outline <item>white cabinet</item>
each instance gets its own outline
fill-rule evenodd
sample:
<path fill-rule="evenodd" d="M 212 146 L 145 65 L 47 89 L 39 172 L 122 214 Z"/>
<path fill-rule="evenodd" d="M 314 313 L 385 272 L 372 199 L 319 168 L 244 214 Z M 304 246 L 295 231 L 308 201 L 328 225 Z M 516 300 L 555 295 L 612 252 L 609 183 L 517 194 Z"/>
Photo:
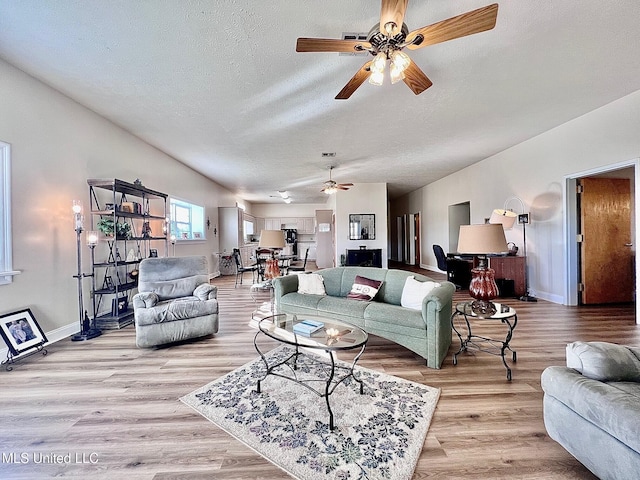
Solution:
<path fill-rule="evenodd" d="M 313 234 L 315 229 L 314 227 L 315 223 L 315 219 L 312 217 L 301 217 L 296 219 L 297 229 L 298 233 L 307 234 Z"/>
<path fill-rule="evenodd" d="M 280 218 L 276 218 L 270 217 L 272 218 L 265 218 L 264 221 L 264 229 L 267 230 L 280 230 L 281 228 L 281 220 Z"/>

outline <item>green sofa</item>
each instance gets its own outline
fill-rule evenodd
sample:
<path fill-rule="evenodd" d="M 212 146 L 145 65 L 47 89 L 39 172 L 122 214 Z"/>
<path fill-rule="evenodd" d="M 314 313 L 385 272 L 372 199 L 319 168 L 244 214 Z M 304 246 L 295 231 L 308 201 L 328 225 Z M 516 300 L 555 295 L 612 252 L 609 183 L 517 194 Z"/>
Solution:
<path fill-rule="evenodd" d="M 439 369 L 448 352 L 452 338 L 451 319 L 453 294 L 455 290 L 454 284 L 444 280 L 423 299 L 421 311 L 401 307 L 401 298 L 406 279 L 409 275 L 422 282 L 434 280 L 426 276 L 407 271 L 369 267 L 338 267 L 320 270 L 315 272 L 323 277 L 326 296 L 298 293 L 298 274 L 275 278 L 273 282 L 275 301 L 280 312 L 287 313 L 317 315 L 344 321 L 356 325 L 371 334 L 386 338 L 411 350 L 424 358 L 428 367 Z M 360 301 L 346 298 L 357 275 L 375 280 L 382 280 L 383 283 L 373 301 Z"/>

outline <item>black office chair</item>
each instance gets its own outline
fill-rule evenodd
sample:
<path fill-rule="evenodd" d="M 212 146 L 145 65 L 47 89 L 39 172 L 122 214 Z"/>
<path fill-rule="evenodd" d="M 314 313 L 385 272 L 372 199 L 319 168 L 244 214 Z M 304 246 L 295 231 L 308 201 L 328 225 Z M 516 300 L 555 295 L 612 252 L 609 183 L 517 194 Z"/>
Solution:
<path fill-rule="evenodd" d="M 466 260 L 453 258 L 448 258 L 445 254 L 443 249 L 440 245 L 434 244 L 433 247 L 434 254 L 437 260 L 438 268 L 447 273 L 447 280 L 455 285 L 457 290 L 461 290 L 464 283 L 464 288 L 467 289 L 469 285 L 471 276 L 470 271 L 473 263 Z"/>
<path fill-rule="evenodd" d="M 257 265 L 243 266 L 241 255 L 239 249 L 235 248 L 233 250 L 233 257 L 235 258 L 236 266 L 236 275 L 235 284 L 234 288 L 236 288 L 238 283 L 238 278 L 240 278 L 240 282 L 241 286 L 243 282 L 243 274 L 246 272 L 251 272 L 252 276 L 252 282 L 256 282 L 254 280 L 255 272 L 257 272 L 258 267 Z"/>
<path fill-rule="evenodd" d="M 440 245 L 434 244 L 433 247 L 434 254 L 436 258 L 438 268 L 443 271 L 448 272 L 447 258 L 443 249 Z"/>
<path fill-rule="evenodd" d="M 306 269 L 306 266 L 310 249 L 308 248 L 307 247 L 305 254 L 304 261 L 302 266 L 298 266 L 294 265 L 288 267 L 288 272 L 289 272 L 293 271 L 298 272 L 302 271 L 303 273 Z"/>

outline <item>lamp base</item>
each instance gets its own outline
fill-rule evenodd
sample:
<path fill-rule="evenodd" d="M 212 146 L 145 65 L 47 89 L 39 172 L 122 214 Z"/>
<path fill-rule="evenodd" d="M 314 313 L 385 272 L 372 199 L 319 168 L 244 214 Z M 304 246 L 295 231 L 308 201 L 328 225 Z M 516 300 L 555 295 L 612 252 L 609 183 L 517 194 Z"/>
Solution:
<path fill-rule="evenodd" d="M 497 308 L 493 302 L 485 300 L 474 300 L 471 304 L 471 309 L 474 314 L 480 317 L 488 317 L 492 316 L 497 312 Z"/>
<path fill-rule="evenodd" d="M 72 342 L 73 341 L 83 341 L 95 338 L 101 335 L 101 330 L 97 329 L 88 329 L 90 330 L 82 331 L 80 332 L 71 337 Z"/>

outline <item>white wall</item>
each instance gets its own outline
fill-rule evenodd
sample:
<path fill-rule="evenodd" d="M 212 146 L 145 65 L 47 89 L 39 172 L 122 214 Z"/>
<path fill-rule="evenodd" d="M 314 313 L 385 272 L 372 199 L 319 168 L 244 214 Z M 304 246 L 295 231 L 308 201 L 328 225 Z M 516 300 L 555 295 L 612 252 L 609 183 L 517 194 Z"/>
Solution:
<path fill-rule="evenodd" d="M 79 330 L 76 271 L 76 236 L 72 222 L 71 205 L 73 199 L 80 199 L 89 207 L 88 178 L 118 178 L 131 182 L 140 177 L 145 186 L 204 206 L 212 224 L 206 240 L 176 244 L 176 255 L 203 254 L 208 256 L 212 271 L 215 267 L 212 253 L 218 251 L 218 240 L 212 232 L 217 222 L 217 207 L 221 204 L 234 204 L 236 199 L 230 192 L 75 102 L 4 62 L 0 60 L 0 139 L 12 145 L 12 184 L 13 268 L 22 271 L 10 285 L 0 286 L 0 314 L 30 307 L 47 336 L 65 336 Z M 83 271 L 90 273 L 88 250 L 85 246 Z M 85 289 L 85 308 L 91 311 L 88 280 Z"/>
<path fill-rule="evenodd" d="M 340 255 L 345 254 L 347 249 L 357 249 L 362 245 L 366 245 L 367 249 L 382 249 L 382 267 L 387 269 L 388 261 L 388 218 L 387 187 L 386 183 L 357 183 L 347 191 L 338 191 L 335 195 L 336 262 L 336 266 L 340 264 Z M 375 222 L 376 236 L 375 240 L 349 240 L 349 214 L 375 214 Z"/>
<path fill-rule="evenodd" d="M 469 201 L 471 206 L 471 223 L 483 223 L 494 208 L 501 208 L 507 198 L 515 195 L 522 199 L 531 213 L 532 224 L 527 228 L 527 252 L 529 256 L 529 280 L 531 293 L 540 298 L 566 304 L 566 287 L 567 281 L 564 195 L 566 177 L 591 169 L 631 161 L 640 156 L 640 95 L 639 91 L 484 160 L 410 194 L 401 203 L 411 204 L 414 198 L 421 198 L 423 215 L 422 240 L 423 264 L 428 268 L 437 269 L 431 246 L 435 243 L 448 245 L 447 209 L 449 205 Z M 507 232 L 507 239 L 522 247 L 522 228 L 518 226 Z M 514 209 L 519 210 L 518 204 L 513 204 Z"/>

